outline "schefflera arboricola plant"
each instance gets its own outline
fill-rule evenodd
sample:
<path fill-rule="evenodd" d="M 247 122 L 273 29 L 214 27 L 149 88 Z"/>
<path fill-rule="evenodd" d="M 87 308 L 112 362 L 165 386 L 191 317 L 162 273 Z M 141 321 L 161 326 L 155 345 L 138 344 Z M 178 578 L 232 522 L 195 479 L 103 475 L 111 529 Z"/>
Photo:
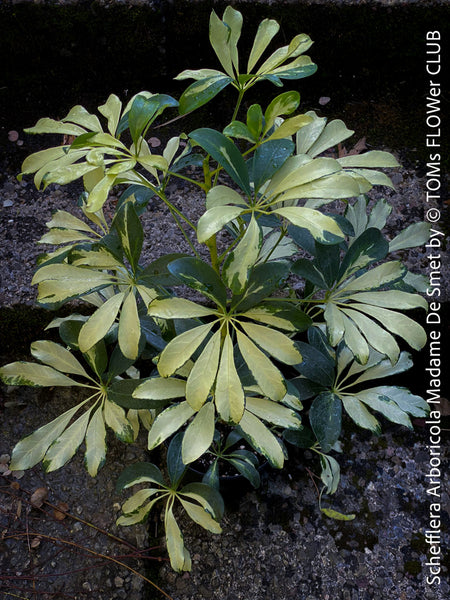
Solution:
<path fill-rule="evenodd" d="M 379 434 L 381 426 L 373 411 L 399 424 L 411 426 L 410 417 L 427 415 L 427 404 L 401 386 L 377 385 L 367 388 L 368 381 L 404 371 L 413 365 L 408 354 L 399 347 L 398 338 L 417 351 L 425 344 L 425 330 L 402 311 L 427 307 L 421 295 L 424 280 L 388 255 L 425 243 L 430 232 L 426 223 L 415 223 L 390 240 L 382 233 L 392 207 L 382 199 L 368 212 L 366 194 L 374 185 L 393 187 L 385 169 L 399 166 L 393 155 L 380 150 L 341 157 L 330 151 L 353 134 L 340 119 L 329 121 L 312 111 L 296 115 L 301 97 L 296 89 L 245 107 L 244 93 L 262 80 L 278 86 L 313 75 L 317 67 L 305 53 L 313 42 L 303 33 L 270 54 L 267 49 L 280 28 L 276 20 L 264 19 L 259 26 L 245 67 L 238 51 L 243 15 L 229 6 L 220 19 L 213 10 L 210 21 L 210 41 L 222 69 L 184 70 L 176 79 L 193 79 L 178 101 L 170 95 L 139 92 L 125 105 L 113 94 L 99 109 L 100 117 L 76 105 L 63 120 L 42 119 L 27 132 L 61 134 L 74 141 L 35 153 L 25 160 L 20 177 L 33 173 L 37 188 L 83 179 L 84 191 L 78 202 L 82 215 L 56 210 L 40 243 L 54 246 L 40 258 L 33 281 L 38 287 L 38 303 L 53 310 L 76 298 L 94 306 L 90 317 L 77 314 L 53 320 L 49 327 L 58 328 L 62 343 L 39 341 L 32 346 L 33 357 L 41 363 L 15 362 L 0 368 L 5 383 L 38 386 L 76 386 L 87 391 L 84 398 L 65 413 L 18 443 L 12 454 L 12 469 L 30 468 L 42 460 L 47 471 L 62 467 L 85 441 L 87 470 L 94 476 L 105 460 L 107 426 L 124 442 L 134 441 L 142 423 L 148 430 L 148 450 L 168 442 L 166 466 L 143 463 L 128 465 L 118 480 L 119 490 L 142 485 L 124 504 L 119 524 L 130 525 L 143 521 L 157 502 L 163 502 L 167 544 L 172 567 L 179 572 L 192 567 L 176 517 L 179 509 L 207 530 L 219 534 L 223 503 L 219 490 L 221 455 L 254 485 L 258 485 L 257 456 L 262 456 L 274 468 L 283 468 L 289 443 L 310 448 L 320 456 L 324 494 L 335 493 L 339 479 L 339 464 L 332 454 L 340 451 L 341 424 L 344 413 L 359 426 Z M 202 107 L 228 86 L 236 88 L 237 100 L 228 125 L 221 132 L 207 126 L 169 139 L 161 154 L 154 154 L 146 139 L 161 115 L 176 109 L 182 115 Z M 171 253 L 145 263 L 141 253 L 146 242 L 140 218 L 148 205 L 164 202 L 190 248 L 190 254 Z M 168 182 L 181 177 L 205 195 L 204 211 L 196 224 L 168 194 Z M 201 482 L 184 483 L 184 475 L 190 464 L 208 455 L 212 462 Z M 116 185 L 126 187 L 109 217 L 104 206 Z M 182 297 L 186 287 L 203 297 L 203 302 Z M 351 518 L 325 507 L 320 509 L 331 518 Z M 334 214 L 327 205 L 340 200 L 343 210 Z M 209 259 L 198 251 L 205 244 Z"/>

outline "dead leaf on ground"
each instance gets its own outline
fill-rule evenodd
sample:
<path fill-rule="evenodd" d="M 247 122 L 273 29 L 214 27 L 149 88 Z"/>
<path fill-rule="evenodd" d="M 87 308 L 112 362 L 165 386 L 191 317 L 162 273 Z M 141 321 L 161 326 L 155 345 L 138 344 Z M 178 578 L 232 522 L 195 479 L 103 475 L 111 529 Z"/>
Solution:
<path fill-rule="evenodd" d="M 64 514 L 69 510 L 69 506 L 67 503 L 63 502 L 58 502 L 57 507 L 54 511 L 53 514 L 55 519 L 58 520 L 62 520 L 68 515 Z"/>
<path fill-rule="evenodd" d="M 153 148 L 158 147 L 161 145 L 161 141 L 159 138 L 155 137 L 151 137 L 148 141 L 150 146 Z"/>
<path fill-rule="evenodd" d="M 42 506 L 48 495 L 48 490 L 44 487 L 40 487 L 35 490 L 31 496 L 30 501 L 31 505 L 35 507 L 35 508 L 39 508 Z"/>
<path fill-rule="evenodd" d="M 33 548 L 37 548 L 40 544 L 41 540 L 42 539 L 38 537 L 31 539 L 30 547 Z"/>
<path fill-rule="evenodd" d="M 346 156 L 357 155 L 361 153 L 362 151 L 367 149 L 366 140 L 365 136 L 358 141 L 350 151 L 347 151 L 345 147 L 340 143 L 338 145 L 338 157 L 341 158 Z"/>

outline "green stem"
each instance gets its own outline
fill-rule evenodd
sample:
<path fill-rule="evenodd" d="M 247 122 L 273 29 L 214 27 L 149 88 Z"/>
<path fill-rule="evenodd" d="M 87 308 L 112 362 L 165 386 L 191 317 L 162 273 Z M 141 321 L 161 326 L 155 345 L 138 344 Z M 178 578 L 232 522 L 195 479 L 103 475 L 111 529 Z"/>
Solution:
<path fill-rule="evenodd" d="M 239 91 L 239 95 L 238 98 L 231 121 L 233 121 L 235 120 L 242 101 L 245 90 L 242 87 Z"/>

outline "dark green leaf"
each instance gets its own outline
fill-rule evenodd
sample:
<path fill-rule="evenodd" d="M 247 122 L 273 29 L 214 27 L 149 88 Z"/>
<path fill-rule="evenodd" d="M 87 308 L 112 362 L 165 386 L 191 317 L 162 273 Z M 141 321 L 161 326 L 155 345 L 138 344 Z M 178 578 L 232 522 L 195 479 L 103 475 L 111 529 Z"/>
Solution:
<path fill-rule="evenodd" d="M 160 328 L 156 324 L 154 320 L 150 317 L 141 317 L 140 321 L 141 325 L 141 331 L 145 337 L 147 343 L 159 352 L 163 350 L 166 345 L 166 341 L 162 337 Z M 174 333 L 175 336 L 175 330 Z"/>
<path fill-rule="evenodd" d="M 234 466 L 239 473 L 249 481 L 254 488 L 258 488 L 260 485 L 260 478 L 259 473 L 255 467 L 249 462 L 244 460 L 240 460 L 236 458 L 228 458 L 228 462 Z"/>
<path fill-rule="evenodd" d="M 124 203 L 128 200 L 133 203 L 135 209 L 138 216 L 142 214 L 145 210 L 151 198 L 154 197 L 155 193 L 154 191 L 148 188 L 138 184 L 130 185 L 120 197 L 117 204 L 116 210 L 119 210 Z"/>
<path fill-rule="evenodd" d="M 340 261 L 340 249 L 338 245 L 325 245 L 316 241 L 316 245 L 314 265 L 316 266 L 321 273 L 327 285 L 328 289 L 331 287 L 336 280 L 338 276 Z"/>
<path fill-rule="evenodd" d="M 315 240 L 310 231 L 305 228 L 301 228 L 297 226 L 292 225 L 288 225 L 288 231 L 289 235 L 294 242 L 294 243 L 305 250 L 314 257 L 315 249 Z"/>
<path fill-rule="evenodd" d="M 251 173 L 251 177 L 254 183 L 255 193 L 258 191 L 262 184 L 269 180 L 281 167 L 292 153 L 295 147 L 294 143 L 290 140 L 286 139 L 275 139 L 269 141 L 258 147 L 249 163 L 249 169 Z"/>
<path fill-rule="evenodd" d="M 375 228 L 370 228 L 366 230 L 356 239 L 347 252 L 342 262 L 338 275 L 339 279 L 346 278 L 361 269 L 366 267 L 375 262 L 384 259 L 387 255 L 389 251 L 389 245 L 387 241 L 381 233 L 379 229 Z"/>
<path fill-rule="evenodd" d="M 225 448 L 225 450 L 239 442 L 241 439 L 242 441 L 242 435 L 234 429 L 228 434 L 228 435 L 225 441 L 224 450 Z"/>
<path fill-rule="evenodd" d="M 328 452 L 339 438 L 341 430 L 342 406 L 341 401 L 337 395 L 331 392 L 325 391 L 315 398 L 310 408 L 309 417 L 311 425 L 323 452 Z"/>
<path fill-rule="evenodd" d="M 187 467 L 184 464 L 182 460 L 182 444 L 184 432 L 178 432 L 172 439 L 169 445 L 167 456 L 167 467 L 172 487 L 176 488 L 182 478 Z"/>
<path fill-rule="evenodd" d="M 213 76 L 198 80 L 191 84 L 183 93 L 180 98 L 179 110 L 180 114 L 185 114 L 196 109 L 210 101 L 232 81 L 231 77 L 223 75 L 215 75 Z"/>
<path fill-rule="evenodd" d="M 221 306 L 225 306 L 227 298 L 226 289 L 220 278 L 211 266 L 199 259 L 190 257 L 175 260 L 168 265 L 168 269 L 170 273 L 178 278 L 181 282 L 198 291 Z"/>
<path fill-rule="evenodd" d="M 189 257 L 188 255 L 179 253 L 169 253 L 153 261 L 143 269 L 139 275 L 138 283 L 143 283 L 151 287 L 158 286 L 163 286 L 168 287 L 179 284 L 177 277 L 173 276 L 168 269 L 168 264 L 179 258 L 185 258 Z"/>
<path fill-rule="evenodd" d="M 138 95 L 135 99 L 128 114 L 128 124 L 134 144 L 136 145 L 139 138 L 145 131 L 148 125 L 155 120 L 157 116 L 163 112 L 166 108 L 178 106 L 178 102 L 170 96 L 162 94 L 158 94 L 148 98 Z"/>
<path fill-rule="evenodd" d="M 220 490 L 220 480 L 218 460 L 217 458 L 210 466 L 207 471 L 204 475 L 202 479 L 203 483 L 210 486 L 215 489 Z"/>
<path fill-rule="evenodd" d="M 196 130 L 189 135 L 196 142 L 221 165 L 234 181 L 246 194 L 250 195 L 251 192 L 248 171 L 244 160 L 238 149 L 231 140 L 230 140 L 221 133 L 212 129 L 206 128 L 202 128 Z"/>
<path fill-rule="evenodd" d="M 329 362 L 330 368 L 334 368 L 334 361 L 332 358 L 333 354 L 333 350 L 328 341 L 327 337 L 323 331 L 317 327 L 311 327 L 308 331 L 308 339 L 309 343 L 322 353 Z"/>
<path fill-rule="evenodd" d="M 270 296 L 288 277 L 290 270 L 290 263 L 287 261 L 274 261 L 272 262 L 256 265 L 252 271 L 249 278 L 247 287 L 243 294 L 237 296 L 233 296 L 232 303 L 232 307 L 239 305 L 239 310 L 244 311 L 261 302 L 265 298 Z"/>
<path fill-rule="evenodd" d="M 329 287 L 326 282 L 322 273 L 319 269 L 317 264 L 309 259 L 300 258 L 293 264 L 291 269 L 293 273 L 309 281 L 319 288 L 325 291 Z"/>
<path fill-rule="evenodd" d="M 164 487 L 164 479 L 160 470 L 154 464 L 145 462 L 136 463 L 126 468 L 120 475 L 117 481 L 116 486 L 117 491 L 120 491 L 127 487 L 131 484 L 132 485 L 141 481 L 148 481 L 156 483 Z"/>
<path fill-rule="evenodd" d="M 86 359 L 89 364 L 96 374 L 100 377 L 103 375 L 107 368 L 108 362 L 108 356 L 105 343 L 103 339 L 102 339 L 93 346 L 86 352 L 82 354 Z"/>
<path fill-rule="evenodd" d="M 78 320 L 65 320 L 60 324 L 59 329 L 59 334 L 62 341 L 72 349 L 78 349 L 78 338 L 80 330 L 84 323 L 84 321 Z"/>
<path fill-rule="evenodd" d="M 244 139 L 250 142 L 254 143 L 256 140 L 252 135 L 247 126 L 243 123 L 239 121 L 233 121 L 223 130 L 223 134 L 229 137 L 233 137 L 239 139 Z"/>
<path fill-rule="evenodd" d="M 176 173 L 189 166 L 202 167 L 203 163 L 203 156 L 200 154 L 196 154 L 191 152 L 184 154 L 173 163 L 170 168 L 170 172 Z"/>
<path fill-rule="evenodd" d="M 283 432 L 283 437 L 287 442 L 300 448 L 310 448 L 316 443 L 316 439 L 312 431 L 308 427 L 304 427 L 300 430 L 296 430 L 288 429 Z"/>
<path fill-rule="evenodd" d="M 317 65 L 313 63 L 306 65 L 289 69 L 289 68 L 281 72 L 277 72 L 276 76 L 280 79 L 295 80 L 307 77 L 314 74 L 317 70 Z"/>
<path fill-rule="evenodd" d="M 136 362 L 136 359 L 130 359 L 125 357 L 122 352 L 118 344 L 117 344 L 112 352 L 108 367 L 108 373 L 110 380 L 114 377 L 123 373 Z M 141 336 L 139 342 L 138 357 L 142 354 L 145 346 L 146 338 L 142 331 L 142 322 L 141 325 Z"/>
<path fill-rule="evenodd" d="M 317 395 L 325 389 L 321 384 L 302 377 L 298 377 L 291 379 L 289 383 L 293 384 L 298 392 L 300 400 L 306 400 L 311 398 Z"/>
<path fill-rule="evenodd" d="M 300 352 L 304 360 L 299 364 L 295 365 L 295 369 L 305 377 L 316 383 L 326 386 L 332 386 L 334 379 L 334 363 L 329 356 L 324 354 L 311 345 L 304 342 L 296 342 L 296 346 Z"/>
<path fill-rule="evenodd" d="M 355 232 L 352 223 L 346 218 L 342 215 L 329 215 L 332 216 L 338 224 L 343 233 L 348 236 L 353 237 L 355 236 Z"/>
<path fill-rule="evenodd" d="M 259 139 L 262 131 L 263 123 L 263 116 L 261 106 L 257 104 L 253 104 L 255 105 L 250 106 L 247 112 L 247 126 L 251 134 L 255 139 Z"/>
<path fill-rule="evenodd" d="M 252 452 L 248 450 L 244 449 L 240 449 L 233 451 L 231 454 L 227 455 L 232 458 L 237 458 L 246 462 L 253 464 L 253 466 L 258 467 L 259 463 L 258 457 Z"/>

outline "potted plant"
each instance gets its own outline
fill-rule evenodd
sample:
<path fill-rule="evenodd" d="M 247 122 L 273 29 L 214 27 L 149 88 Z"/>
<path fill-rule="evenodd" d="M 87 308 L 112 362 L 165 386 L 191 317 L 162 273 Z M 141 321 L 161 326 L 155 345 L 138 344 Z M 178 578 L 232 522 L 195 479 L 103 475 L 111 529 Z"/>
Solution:
<path fill-rule="evenodd" d="M 217 460 L 223 456 L 255 485 L 259 482 L 251 452 L 230 449 L 239 438 L 274 468 L 283 468 L 290 444 L 310 448 L 320 456 L 324 493 L 335 493 L 339 479 L 339 464 L 332 454 L 338 452 L 343 417 L 378 434 L 381 426 L 374 413 L 411 428 L 410 416 L 426 416 L 428 403 L 404 388 L 384 384 L 384 378 L 412 367 L 410 355 L 400 349 L 398 338 L 417 351 L 426 343 L 425 330 L 402 311 L 428 307 L 420 294 L 424 281 L 389 254 L 425 243 L 430 231 L 426 223 L 413 224 L 389 241 L 382 232 L 392 207 L 381 199 L 368 214 L 366 193 L 375 185 L 393 187 L 384 170 L 399 166 L 393 155 L 379 150 L 341 157 L 325 153 L 353 134 L 339 119 L 329 122 L 312 111 L 296 115 L 301 96 L 292 90 L 243 108 L 244 93 L 262 80 L 277 86 L 312 75 L 317 68 L 306 54 L 313 41 L 305 34 L 298 35 L 285 47 L 266 52 L 280 25 L 266 18 L 260 24 L 245 66 L 237 48 L 242 26 L 242 14 L 229 6 L 220 19 L 213 10 L 210 21 L 210 41 L 223 70 L 207 69 L 182 71 L 177 80 L 194 79 L 177 101 L 170 95 L 139 92 L 125 105 L 113 94 L 98 110 L 103 119 L 76 105 L 63 120 L 42 119 L 27 132 L 64 134 L 67 143 L 29 155 L 19 176 L 33 174 L 37 188 L 56 183 L 63 185 L 82 178 L 85 190 L 78 201 L 86 219 L 57 210 L 40 242 L 57 247 L 41 257 L 33 281 L 38 287 L 38 304 L 53 309 L 76 298 L 94 306 L 91 316 L 76 315 L 54 319 L 48 327 L 58 328 L 62 344 L 38 340 L 30 349 L 37 362 L 15 362 L 0 368 L 2 381 L 16 385 L 85 387 L 86 398 L 18 443 L 13 451 L 11 469 L 27 469 L 41 461 L 47 472 L 62 467 L 85 442 L 85 465 L 93 477 L 106 459 L 105 429 L 109 426 L 124 443 L 135 440 L 141 425 L 148 429 L 148 450 L 169 441 L 166 468 L 150 463 L 129 464 L 118 479 L 119 490 L 145 483 L 124 504 L 118 523 L 126 526 L 145 520 L 156 502 L 163 501 L 167 545 L 172 566 L 177 572 L 192 568 L 173 507 L 182 507 L 192 520 L 217 534 L 224 504 L 218 489 Z M 204 127 L 170 138 L 161 154 L 154 153 L 146 140 L 162 114 L 177 110 L 183 116 L 207 103 L 228 86 L 236 88 L 237 100 L 229 124 L 221 131 Z M 170 254 L 143 264 L 141 257 L 145 237 L 140 217 L 149 204 L 164 202 L 192 249 L 191 255 Z M 198 222 L 192 222 L 170 198 L 167 184 L 176 177 L 187 181 L 204 193 L 204 208 Z M 208 452 L 216 457 L 202 482 L 183 483 L 186 468 Z M 103 209 L 113 187 L 124 189 L 111 219 Z M 322 508 L 329 517 L 350 517 Z M 198 243 L 193 243 L 186 230 L 194 232 Z"/>

